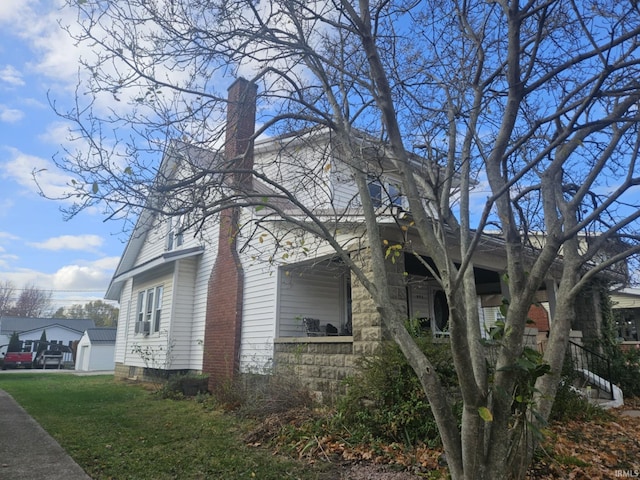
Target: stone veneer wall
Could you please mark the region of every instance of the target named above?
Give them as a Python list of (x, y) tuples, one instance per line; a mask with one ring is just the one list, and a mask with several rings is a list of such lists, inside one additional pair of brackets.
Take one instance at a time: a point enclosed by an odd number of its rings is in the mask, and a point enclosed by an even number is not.
[[(383, 341), (389, 338), (377, 308), (366, 288), (352, 275), (352, 324), (354, 347), (354, 355), (369, 355), (374, 354)], [(395, 263), (389, 260), (385, 264), (392, 301), (397, 303), (407, 316), (407, 304), (404, 257), (402, 255), (396, 259)], [(367, 250), (352, 254), (352, 260), (360, 263), (362, 270), (372, 276), (372, 260)]]
[(179, 370), (155, 370), (139, 366), (131, 366), (118, 362), (115, 364), (114, 375), (115, 379), (128, 380), (132, 380), (144, 382), (159, 382), (159, 377), (152, 375), (155, 372), (160, 373), (160, 380), (164, 379), (169, 375), (190, 373), (199, 374), (203, 372), (202, 371), (181, 369)]
[(123, 379), (129, 378), (130, 374), (130, 367), (122, 363), (118, 362), (115, 363), (114, 375), (116, 378)]
[(331, 399), (344, 392), (343, 380), (354, 373), (354, 346), (353, 337), (343, 336), (345, 337), (291, 337), (275, 339), (274, 344), (274, 364), (276, 373), (286, 375), (292, 374), (300, 379), (303, 385), (307, 387), (318, 396), (320, 400)]

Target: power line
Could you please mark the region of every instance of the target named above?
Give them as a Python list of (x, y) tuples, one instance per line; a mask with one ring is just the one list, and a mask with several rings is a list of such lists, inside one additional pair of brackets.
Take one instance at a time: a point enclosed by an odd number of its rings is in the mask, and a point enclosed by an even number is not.
[[(59, 293), (102, 293), (106, 292), (106, 288), (104, 289), (93, 289), (89, 290), (79, 289), (52, 289), (37, 287), (36, 285), (35, 289), (46, 292)], [(32, 288), (11, 288), (12, 291), (25, 291), (32, 290)], [(7, 288), (0, 285), (0, 290)]]

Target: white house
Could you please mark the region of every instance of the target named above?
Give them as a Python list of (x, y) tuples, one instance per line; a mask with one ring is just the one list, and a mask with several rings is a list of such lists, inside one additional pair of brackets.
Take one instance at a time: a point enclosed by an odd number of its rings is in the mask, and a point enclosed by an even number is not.
[(116, 334), (116, 328), (90, 328), (85, 331), (77, 346), (75, 369), (81, 371), (110, 371), (114, 369), (114, 358)]
[[(203, 371), (220, 380), (238, 371), (254, 371), (293, 366), (315, 390), (330, 390), (353, 369), (353, 355), (372, 352), (383, 338), (383, 328), (376, 309), (362, 285), (351, 280), (350, 271), (328, 246), (314, 242), (311, 237), (281, 226), (277, 215), (255, 208), (231, 207), (221, 213), (218, 221), (200, 225), (197, 236), (178, 215), (168, 219), (146, 208), (139, 218), (105, 296), (120, 303), (115, 352), (115, 375), (123, 377), (143, 376), (153, 370)], [(254, 168), (307, 202), (306, 207), (317, 215), (333, 219), (340, 229), (337, 239), (363, 269), (370, 268), (356, 186), (330, 132), (318, 130), (256, 142), (254, 149), (248, 148), (255, 120), (255, 87), (240, 78), (230, 88), (225, 155), (174, 142), (165, 154), (160, 170), (166, 181), (189, 173), (190, 166), (211, 166), (224, 159), (241, 158), (250, 165), (240, 165), (239, 170)], [(436, 334), (447, 335), (448, 308), (445, 296), (425, 264), (432, 260), (401, 252), (386, 268), (396, 284), (397, 301), (406, 306), (407, 314)], [(487, 237), (474, 260), (477, 290), (482, 299), (477, 308), (484, 308), (490, 317), (486, 325), (494, 324), (504, 289), (500, 273), (506, 268), (499, 239)], [(410, 219), (402, 216), (403, 199), (392, 171), (371, 179), (369, 185), (383, 235), (391, 240), (398, 239), (400, 222), (416, 250), (420, 248), (420, 240), (409, 231)], [(265, 228), (249, 237), (234, 227), (246, 219), (256, 220)], [(374, 165), (384, 160), (365, 136), (352, 140), (361, 143), (363, 155), (372, 155)], [(256, 195), (271, 194), (268, 182), (252, 179)], [(312, 183), (305, 182), (299, 172), (311, 166), (318, 172)], [(290, 205), (288, 199), (278, 199), (281, 211), (301, 211), (300, 206)]]
[(23, 351), (29, 351), (34, 352), (38, 350), (38, 343), (45, 331), (48, 348), (57, 346), (64, 347), (69, 351), (64, 353), (63, 361), (66, 363), (74, 361), (70, 350), (74, 343), (80, 339), (86, 329), (95, 327), (94, 321), (87, 319), (38, 318), (9, 317), (4, 316), (0, 318), (0, 354), (6, 353), (7, 346), (14, 331), (19, 334), (19, 338), (23, 343)]

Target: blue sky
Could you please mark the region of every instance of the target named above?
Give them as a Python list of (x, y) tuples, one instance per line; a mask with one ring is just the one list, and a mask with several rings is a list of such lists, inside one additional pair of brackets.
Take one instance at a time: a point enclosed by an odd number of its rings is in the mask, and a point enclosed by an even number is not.
[(63, 105), (70, 105), (77, 81), (79, 52), (58, 25), (58, 20), (73, 22), (73, 11), (60, 10), (61, 0), (0, 0), (0, 186), (0, 281), (10, 280), (19, 288), (30, 283), (52, 292), (55, 305), (83, 303), (89, 299), (102, 298), (127, 238), (121, 233), (122, 225), (104, 221), (99, 211), (84, 212), (69, 221), (64, 221), (60, 208), (64, 204), (41, 197), (31, 175), (33, 170), (46, 169), (46, 173), (39, 178), (45, 190), (54, 195), (63, 187), (68, 179), (54, 168), (51, 159), (65, 142), (67, 127), (49, 106), (47, 94)]

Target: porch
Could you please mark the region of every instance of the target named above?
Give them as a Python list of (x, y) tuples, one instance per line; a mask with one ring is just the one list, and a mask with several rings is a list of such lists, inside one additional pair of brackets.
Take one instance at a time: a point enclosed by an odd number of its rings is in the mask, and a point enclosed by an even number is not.
[[(380, 316), (366, 289), (354, 278), (343, 263), (333, 258), (311, 263), (282, 267), (279, 272), (277, 322), (273, 361), (276, 372), (294, 374), (320, 396), (332, 396), (344, 389), (343, 379), (355, 373), (355, 358), (374, 354), (386, 337)], [(418, 321), (420, 329), (437, 337), (448, 337), (448, 307), (445, 295), (425, 265), (413, 256), (408, 254), (386, 264), (393, 298), (406, 313), (407, 317)], [(477, 286), (482, 300), (478, 305), (483, 329), (487, 334), (500, 318), (499, 307), (503, 297), (499, 272), (476, 267), (475, 273)], [(366, 272), (370, 258), (354, 253), (354, 260), (360, 262)], [(539, 340), (536, 332), (529, 341), (535, 346)]]

